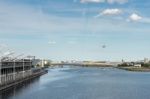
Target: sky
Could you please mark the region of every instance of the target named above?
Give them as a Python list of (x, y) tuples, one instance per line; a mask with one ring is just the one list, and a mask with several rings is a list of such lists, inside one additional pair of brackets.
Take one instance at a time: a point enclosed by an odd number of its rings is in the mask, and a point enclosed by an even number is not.
[(132, 60), (140, 60), (144, 58), (150, 58), (150, 53), (149, 55), (150, 47), (150, 9), (150, 0), (0, 0), (0, 50), (5, 49), (5, 47), (14, 51), (18, 54), (18, 53), (22, 53), (36, 56), (39, 58), (47, 58), (53, 60), (104, 60), (111, 61)]

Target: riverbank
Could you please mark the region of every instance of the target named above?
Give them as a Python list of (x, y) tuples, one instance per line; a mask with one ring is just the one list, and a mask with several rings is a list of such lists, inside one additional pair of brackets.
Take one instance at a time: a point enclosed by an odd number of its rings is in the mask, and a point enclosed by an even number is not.
[(150, 68), (142, 67), (135, 67), (132, 66), (128, 67), (116, 67), (116, 68), (125, 70), (130, 71), (143, 72), (150, 72)]
[(106, 64), (81, 64), (82, 67), (112, 67), (112, 65)]
[(89, 67), (114, 67), (114, 65), (113, 64), (105, 63), (54, 63), (56, 64), (51, 64), (52, 67), (59, 66), (69, 65), (70, 66), (76, 66)]

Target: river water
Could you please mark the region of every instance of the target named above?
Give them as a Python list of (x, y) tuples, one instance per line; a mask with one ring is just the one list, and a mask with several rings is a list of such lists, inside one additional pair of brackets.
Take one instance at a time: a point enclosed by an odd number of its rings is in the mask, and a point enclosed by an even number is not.
[(150, 73), (146, 72), (131, 72), (118, 69), (114, 68), (105, 68), (77, 67), (70, 67), (66, 66), (62, 68), (60, 67), (49, 69), (49, 73), (42, 76), (34, 79), (18, 86), (16, 86), (0, 93), (0, 99), (150, 99)]

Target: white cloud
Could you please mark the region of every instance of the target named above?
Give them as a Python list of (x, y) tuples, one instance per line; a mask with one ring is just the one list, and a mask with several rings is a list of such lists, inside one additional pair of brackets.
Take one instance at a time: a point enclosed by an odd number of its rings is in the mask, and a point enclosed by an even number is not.
[(84, 3), (101, 3), (106, 1), (104, 0), (82, 0), (79, 2)]
[(123, 4), (128, 2), (128, 0), (107, 0), (108, 3), (113, 4), (114, 3)]
[(142, 19), (143, 18), (139, 15), (135, 13), (134, 13), (130, 15), (128, 21), (138, 21)]
[(149, 24), (150, 22), (150, 18), (146, 17), (143, 17), (135, 13), (132, 13), (127, 20), (129, 22), (134, 22), (147, 23)]
[(122, 13), (122, 10), (115, 8), (117, 9), (106, 9), (100, 14), (105, 15), (117, 15)]
[(101, 13), (96, 16), (95, 17), (95, 18), (99, 17), (103, 15), (118, 15), (122, 13), (123, 11), (120, 9), (114, 8), (116, 9), (106, 9), (101, 12)]

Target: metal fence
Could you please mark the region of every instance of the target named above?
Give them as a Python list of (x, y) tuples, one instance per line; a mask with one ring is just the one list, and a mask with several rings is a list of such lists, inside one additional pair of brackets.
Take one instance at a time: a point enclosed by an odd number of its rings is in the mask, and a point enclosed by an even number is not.
[(27, 77), (31, 75), (32, 75), (32, 71), (30, 70), (26, 71), (23, 71), (12, 73), (0, 75), (0, 85), (2, 85), (16, 81)]
[(33, 60), (29, 58), (24, 58), (20, 59), (16, 58), (4, 57), (0, 59), (0, 85), (6, 84), (12, 82), (16, 81), (17, 80), (22, 79), (31, 75), (32, 75), (32, 69), (31, 71), (32, 67), (32, 62)]

